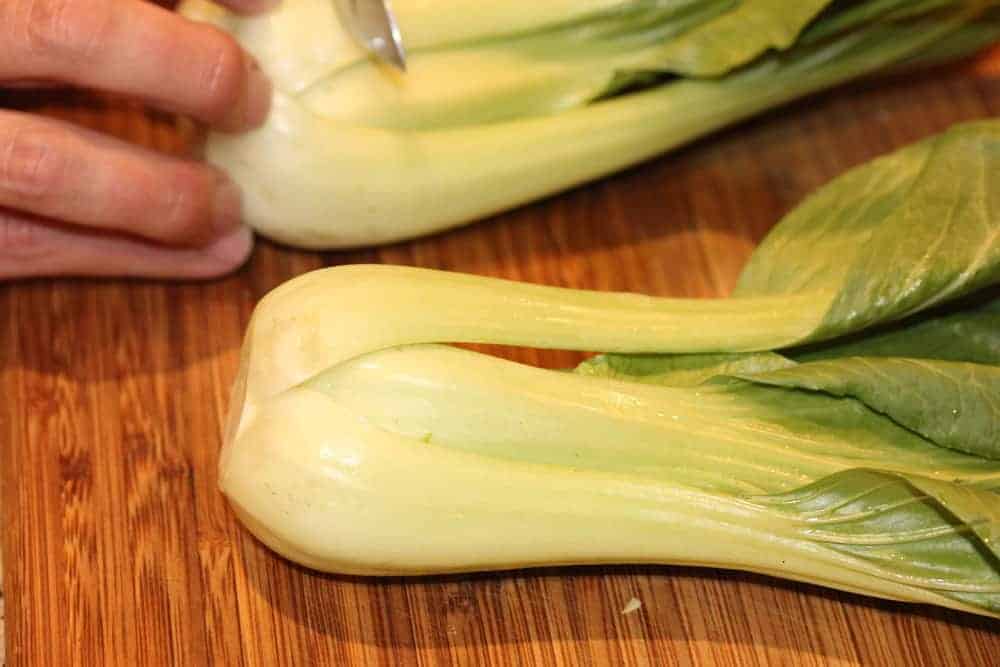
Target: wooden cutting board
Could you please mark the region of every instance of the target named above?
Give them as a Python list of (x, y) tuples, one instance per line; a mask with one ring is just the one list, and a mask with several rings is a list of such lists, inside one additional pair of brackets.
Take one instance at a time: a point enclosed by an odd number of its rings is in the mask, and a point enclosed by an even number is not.
[[(1000, 655), (1000, 624), (969, 615), (891, 603), (740, 573), (677, 567), (586, 568), (411, 580), (319, 576), (276, 557), (240, 528), (216, 487), (217, 452), (241, 335), (255, 301), (277, 284), (312, 268), (350, 262), (389, 262), (463, 271), (564, 286), (696, 297), (727, 294), (755, 243), (802, 197), (846, 168), (963, 120), (1000, 113), (1000, 83), (941, 72), (905, 80), (853, 86), (782, 110), (600, 183), (441, 236), (375, 250), (322, 254), (297, 252), (261, 243), (248, 267), (228, 279), (204, 284), (78, 280), (36, 281), (0, 286), (0, 370), (4, 540), (9, 658), (14, 665), (406, 665), (410, 664), (681, 665), (995, 665)], [(91, 101), (48, 110), (164, 150), (186, 152), (191, 147), (168, 119)], [(574, 353), (503, 350), (518, 361), (561, 367), (579, 359)], [(633, 614), (620, 613), (632, 597), (643, 603)]]

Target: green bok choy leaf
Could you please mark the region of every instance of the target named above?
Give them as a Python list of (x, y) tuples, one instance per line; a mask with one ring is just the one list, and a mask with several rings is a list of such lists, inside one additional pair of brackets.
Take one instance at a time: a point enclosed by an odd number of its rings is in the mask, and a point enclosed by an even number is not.
[[(827, 185), (777, 225), (752, 258), (733, 297), (713, 300), (674, 299), (562, 289), (411, 268), (353, 265), (309, 273), (276, 289), (258, 305), (248, 331), (220, 468), (221, 487), (248, 528), (274, 550), (308, 567), (349, 574), (402, 575), (590, 563), (676, 563), (748, 570), (872, 595), (1000, 616), (1000, 430), (1000, 312), (994, 287), (1000, 282), (1000, 121), (967, 124), (851, 171)], [(603, 352), (570, 372), (534, 368), (441, 343), (494, 343)]]

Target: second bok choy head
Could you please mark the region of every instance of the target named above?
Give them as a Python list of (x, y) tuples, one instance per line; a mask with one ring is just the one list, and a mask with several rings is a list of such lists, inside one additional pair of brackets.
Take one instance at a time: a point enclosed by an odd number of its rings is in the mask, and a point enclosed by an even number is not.
[(959, 56), (1000, 38), (999, 0), (495, 0), (394, 0), (392, 4), (408, 49), (408, 71), (405, 75), (370, 60), (340, 26), (332, 0), (284, 0), (273, 13), (241, 18), (205, 0), (185, 0), (181, 10), (190, 17), (210, 21), (232, 33), (258, 60), (277, 88), (272, 114), (264, 128), (245, 136), (215, 135), (208, 144), (208, 157), (229, 172), (244, 190), (246, 220), (263, 234), (283, 242), (310, 248), (337, 248), (382, 243), (415, 237), (473, 220), (613, 172), (782, 103), (872, 72)]
[[(872, 595), (1000, 616), (1000, 277), (1000, 121), (964, 125), (860, 167), (831, 182), (778, 224), (753, 255), (732, 297), (710, 301), (570, 290), (412, 268), (354, 265), (309, 273), (274, 290), (258, 305), (248, 329), (220, 467), (220, 485), (247, 528), (280, 554), (313, 569), (352, 574), (407, 575), (584, 563), (674, 563), (743, 569)], [(605, 352), (570, 372), (543, 370), (449, 346), (445, 343), (486, 343)]]

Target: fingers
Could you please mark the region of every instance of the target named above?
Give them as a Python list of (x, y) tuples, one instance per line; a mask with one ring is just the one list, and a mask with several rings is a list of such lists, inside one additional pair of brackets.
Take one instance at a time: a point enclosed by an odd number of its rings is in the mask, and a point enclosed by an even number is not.
[(182, 244), (200, 244), (232, 232), (239, 226), (241, 217), (240, 195), (236, 187), (220, 172), (209, 166), (160, 154), (64, 123), (21, 113), (0, 111), (0, 207), (101, 230), (123, 232), (161, 243)]
[(45, 276), (88, 276), (205, 279), (221, 276), (238, 268), (245, 262), (252, 249), (252, 237), (246, 229), (240, 229), (199, 248), (176, 249), (118, 235), (95, 234), (87, 231), (0, 209), (0, 280)]
[[(213, 27), (188, 20), (148, 2), (113, 0), (2, 0), (0, 10), (0, 81), (55, 80), (80, 86), (106, 90), (139, 98), (164, 110), (188, 114), (222, 130), (239, 131), (259, 125), (268, 114), (271, 92), (270, 84), (254, 62), (231, 37)], [(232, 3), (249, 9), (259, 4), (259, 0)]]

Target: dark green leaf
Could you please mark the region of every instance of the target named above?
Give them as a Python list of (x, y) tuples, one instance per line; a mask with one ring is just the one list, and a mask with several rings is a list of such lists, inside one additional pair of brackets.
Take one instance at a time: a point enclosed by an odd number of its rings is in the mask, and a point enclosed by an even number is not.
[(962, 309), (946, 314), (931, 314), (910, 319), (876, 331), (864, 331), (845, 339), (836, 340), (788, 353), (796, 361), (805, 362), (853, 356), (900, 357), (961, 361), (983, 364), (1000, 365), (1000, 298), (986, 304)]
[(840, 397), (851, 397), (941, 446), (992, 459), (1000, 459), (1000, 368), (984, 364), (887, 357), (850, 357), (802, 364), (757, 374), (738, 374), (743, 379), (760, 384), (820, 391)]

